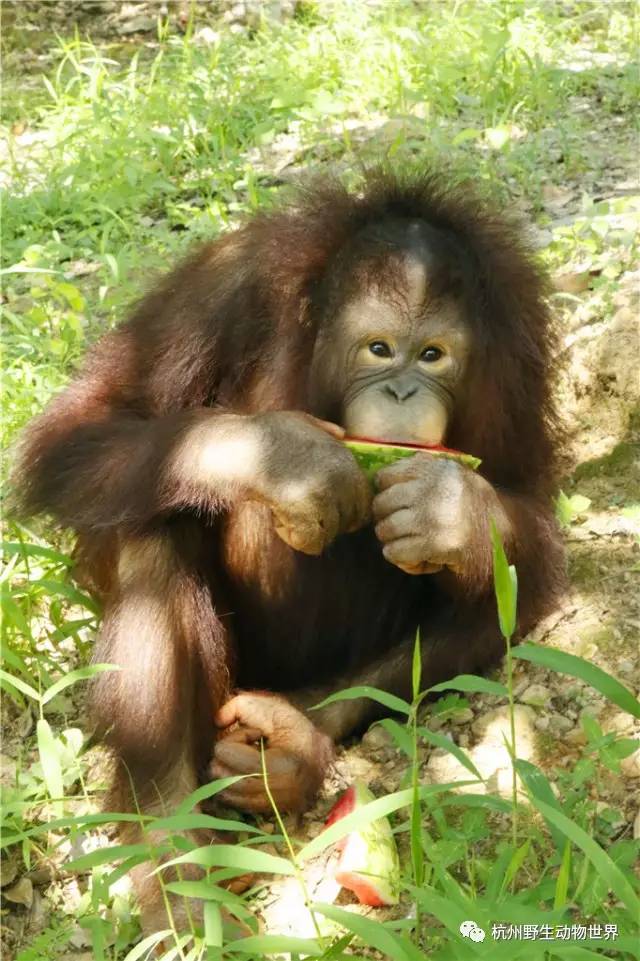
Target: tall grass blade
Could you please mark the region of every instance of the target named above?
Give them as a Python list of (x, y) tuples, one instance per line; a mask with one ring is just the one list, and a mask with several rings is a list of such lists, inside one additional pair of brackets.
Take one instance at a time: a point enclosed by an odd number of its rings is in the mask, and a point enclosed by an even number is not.
[[(373, 821), (386, 816), (412, 803), (413, 793), (412, 788), (408, 788), (367, 803), (330, 826), (324, 830), (304, 846), (298, 854), (299, 863), (317, 854), (329, 845), (334, 843), (353, 831), (357, 831)], [(467, 782), (459, 782), (454, 785), (450, 783), (443, 784), (425, 785), (419, 787), (419, 795), (421, 799), (450, 791), (452, 787), (459, 787)]]
[(321, 914), (355, 934), (365, 944), (381, 952), (385, 957), (391, 958), (395, 961), (424, 961), (424, 954), (406, 939), (392, 931), (383, 924), (370, 918), (355, 914), (334, 906), (325, 904), (313, 904), (313, 910)]
[(556, 882), (556, 888), (554, 898), (554, 910), (560, 910), (566, 906), (571, 872), (571, 843), (567, 840), (563, 851), (561, 865)]
[(596, 665), (576, 655), (553, 648), (545, 647), (525, 642), (512, 649), (513, 656), (541, 665), (549, 669), (572, 676), (584, 681), (622, 709), (640, 719), (640, 702), (623, 684)]
[[(204, 931), (204, 940), (207, 948), (221, 948), (223, 944), (222, 918), (219, 904), (213, 901), (206, 902), (203, 909)], [(220, 952), (212, 952), (211, 957), (217, 956)]]
[(68, 687), (81, 680), (89, 679), (100, 673), (121, 670), (121, 666), (114, 664), (96, 664), (80, 668), (72, 671), (49, 687), (43, 696), (41, 702), (43, 706)]
[(514, 566), (508, 563), (496, 524), (492, 518), (491, 525), (491, 535), (493, 554), (494, 589), (498, 608), (498, 615), (501, 632), (505, 638), (511, 638), (515, 632), (517, 613), (517, 574)]
[(483, 783), (484, 778), (465, 751), (449, 738), (439, 732), (435, 732), (421, 726), (417, 729), (420, 737), (437, 747), (446, 751), (451, 754), (475, 777)]
[[(515, 764), (516, 771), (529, 793), (558, 811), (562, 811), (561, 805), (554, 794), (550, 783), (544, 774), (535, 764), (523, 759), (516, 759)], [(547, 821), (548, 826), (558, 854), (562, 855), (565, 845), (565, 835), (552, 823)]]
[(1, 669), (0, 670), (0, 681), (3, 685), (6, 684), (10, 686), (36, 701), (40, 701), (40, 692), (23, 680)]
[(315, 710), (336, 702), (361, 698), (368, 698), (378, 702), (388, 708), (393, 712), (403, 713), (408, 715), (411, 711), (411, 706), (407, 701), (385, 691), (367, 685), (363, 685), (346, 689), (331, 695), (318, 704), (313, 706), (310, 710)]
[(142, 940), (125, 956), (124, 961), (140, 961), (141, 958), (149, 958), (153, 957), (153, 949), (162, 941), (172, 935), (172, 929), (165, 929), (153, 933)]
[(559, 811), (532, 795), (532, 802), (542, 814), (562, 831), (568, 839), (581, 848), (592, 863), (599, 874), (606, 882), (608, 886), (632, 913), (635, 918), (640, 917), (640, 899), (620, 868), (590, 835), (563, 813)]
[(204, 867), (229, 867), (244, 872), (250, 872), (289, 875), (295, 874), (295, 869), (291, 862), (284, 858), (251, 848), (238, 845), (216, 844), (197, 848), (177, 857), (164, 862), (154, 873), (175, 865), (184, 864), (192, 864)]
[(322, 953), (322, 949), (317, 940), (292, 937), (281, 935), (263, 935), (261, 936), (252, 936), (229, 942), (225, 945), (225, 954), (234, 953), (253, 954), (256, 959), (283, 954), (298, 955), (309, 957), (319, 957)]
[(508, 691), (507, 687), (499, 682), (494, 681), (474, 675), (465, 675), (458, 675), (450, 680), (439, 683), (429, 688), (428, 692), (434, 693), (449, 690), (454, 690), (471, 693), (485, 693), (500, 696), (508, 696)]
[(37, 721), (37, 739), (39, 754), (45, 783), (49, 795), (54, 801), (53, 805), (57, 815), (62, 815), (62, 798), (64, 793), (62, 769), (56, 742), (48, 722), (44, 718)]

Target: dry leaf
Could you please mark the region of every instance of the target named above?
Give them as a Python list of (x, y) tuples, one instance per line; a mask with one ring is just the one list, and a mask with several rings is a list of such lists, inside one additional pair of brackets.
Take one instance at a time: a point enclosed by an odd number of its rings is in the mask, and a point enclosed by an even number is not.
[(591, 276), (589, 271), (570, 272), (553, 275), (553, 283), (556, 290), (571, 294), (578, 294), (588, 290), (591, 280)]

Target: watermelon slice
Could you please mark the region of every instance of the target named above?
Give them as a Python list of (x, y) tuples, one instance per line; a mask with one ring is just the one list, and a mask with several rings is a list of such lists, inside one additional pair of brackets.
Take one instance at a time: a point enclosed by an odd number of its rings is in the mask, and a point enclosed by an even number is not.
[(400, 459), (412, 456), (418, 452), (427, 452), (435, 456), (456, 460), (472, 469), (476, 469), (482, 461), (473, 455), (447, 448), (440, 445), (428, 446), (409, 444), (395, 444), (383, 441), (376, 441), (363, 438), (347, 438), (344, 442), (354, 455), (358, 463), (368, 477), (373, 478), (377, 471), (384, 467), (394, 463)]
[[(397, 904), (399, 899), (400, 879), (400, 866), (396, 843), (387, 818), (381, 818), (347, 835), (336, 844), (340, 858), (335, 874), (336, 881), (355, 894), (361, 904), (376, 907)], [(325, 826), (328, 827), (360, 807), (374, 800), (374, 796), (362, 782), (356, 782), (341, 796), (329, 813)]]

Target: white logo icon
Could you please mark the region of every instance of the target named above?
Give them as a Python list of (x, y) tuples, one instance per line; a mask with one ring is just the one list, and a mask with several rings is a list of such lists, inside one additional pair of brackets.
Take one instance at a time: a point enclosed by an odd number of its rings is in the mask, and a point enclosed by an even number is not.
[(472, 920), (468, 920), (461, 923), (459, 930), (463, 937), (468, 938), (477, 943), (485, 940), (485, 931), (481, 928)]

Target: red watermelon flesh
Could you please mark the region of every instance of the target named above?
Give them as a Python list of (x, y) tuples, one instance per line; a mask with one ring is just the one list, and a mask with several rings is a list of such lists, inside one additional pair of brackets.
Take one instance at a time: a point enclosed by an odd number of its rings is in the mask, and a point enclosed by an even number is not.
[(424, 450), (446, 452), (456, 455), (462, 454), (463, 452), (437, 444), (432, 445), (420, 444), (412, 442), (381, 440), (375, 438), (356, 435), (350, 435), (344, 440), (359, 442), (384, 447), (391, 447), (410, 448), (419, 451)]
[[(396, 844), (387, 818), (381, 818), (347, 835), (335, 844), (340, 853), (340, 859), (335, 874), (336, 881), (355, 894), (361, 904), (377, 907), (399, 903), (400, 869)], [(339, 799), (329, 813), (325, 826), (328, 827), (375, 798), (363, 782), (355, 782)]]

